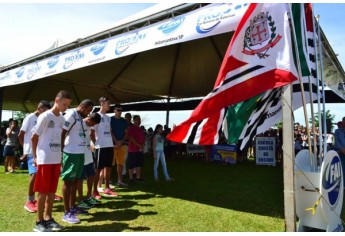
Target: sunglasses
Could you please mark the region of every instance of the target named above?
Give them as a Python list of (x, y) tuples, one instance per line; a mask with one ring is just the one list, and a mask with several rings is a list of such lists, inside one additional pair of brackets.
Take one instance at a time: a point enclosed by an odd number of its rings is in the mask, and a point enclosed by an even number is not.
[(114, 109), (117, 111), (122, 112), (122, 109)]

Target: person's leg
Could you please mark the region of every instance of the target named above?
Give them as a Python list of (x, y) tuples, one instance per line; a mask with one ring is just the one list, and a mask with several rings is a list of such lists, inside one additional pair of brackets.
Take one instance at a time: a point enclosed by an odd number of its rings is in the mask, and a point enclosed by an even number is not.
[(122, 184), (123, 182), (123, 174), (122, 176), (123, 171), (124, 161), (127, 151), (127, 146), (125, 145), (121, 145), (123, 146), (119, 147), (117, 152), (116, 154), (114, 149), (114, 153), (116, 157), (117, 172), (118, 182)]
[(126, 151), (127, 149), (124, 159), (123, 164), (123, 168), (122, 175), (125, 176), (127, 171), (126, 167), (127, 169), (127, 164), (128, 152), (127, 147), (129, 146), (125, 145), (123, 146), (126, 146)]
[(52, 211), (54, 200), (55, 193), (48, 193), (46, 198), (45, 205), (45, 209), (44, 220), (48, 220), (53, 218), (52, 215)]
[(37, 170), (36, 166), (34, 164), (34, 159), (32, 155), (27, 155), (27, 157), (28, 171), (30, 176), (29, 180), (28, 191), (28, 200), (33, 201), (35, 200), (34, 184), (36, 176)]
[(9, 157), (7, 156), (5, 156), (4, 165), (5, 173), (9, 172), (8, 165), (9, 167)]
[(97, 188), (102, 188), (103, 183), (105, 180), (104, 175), (105, 171), (103, 168), (100, 172), (98, 183)]
[(71, 190), (73, 182), (74, 181), (64, 180), (62, 188), (62, 192), (64, 205), (64, 212), (66, 213), (70, 211), (71, 194)]
[(141, 167), (137, 167), (135, 168), (136, 174), (136, 179), (141, 179)]
[(47, 194), (42, 193), (38, 193), (37, 200), (37, 222), (43, 221), (44, 219), (44, 210), (47, 197)]
[(92, 192), (92, 188), (94, 181), (94, 177), (96, 176), (92, 175), (94, 176), (89, 176), (87, 179), (87, 193), (86, 195), (87, 199), (91, 197)]
[(170, 181), (171, 179), (168, 173), (166, 163), (164, 152), (162, 151), (160, 155), (160, 159), (162, 166), (163, 171), (165, 178), (166, 181)]
[(13, 156), (11, 156), (10, 159), (10, 166), (12, 170), (12, 172), (16, 169), (17, 165), (17, 157)]
[(96, 169), (96, 173), (94, 179), (94, 191), (98, 191), (97, 188), (98, 188), (98, 184), (102, 170), (103, 169)]
[(75, 205), (76, 200), (77, 190), (78, 180), (74, 180), (72, 183), (71, 187), (70, 198), (70, 208), (74, 208), (76, 204)]
[(157, 182), (158, 180), (158, 167), (160, 155), (159, 157), (159, 151), (154, 151), (155, 153), (154, 166), (153, 170), (154, 168), (154, 178)]
[(106, 167), (104, 168), (105, 178), (105, 189), (110, 189), (110, 181), (112, 169), (112, 167)]

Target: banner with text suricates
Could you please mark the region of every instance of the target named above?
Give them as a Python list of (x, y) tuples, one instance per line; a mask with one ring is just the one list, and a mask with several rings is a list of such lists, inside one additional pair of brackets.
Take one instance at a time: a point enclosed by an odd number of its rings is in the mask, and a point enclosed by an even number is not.
[(257, 166), (258, 165), (271, 165), (275, 166), (276, 164), (276, 141), (274, 137), (256, 137), (255, 157)]
[(145, 51), (174, 44), (193, 40), (232, 31), (236, 29), (238, 23), (248, 6), (248, 4), (235, 3), (237, 4), (211, 4), (187, 13), (131, 31), (118, 35), (66, 52), (32, 63), (24, 65), (6, 72), (0, 73), (0, 87), (24, 83), (88, 66)]

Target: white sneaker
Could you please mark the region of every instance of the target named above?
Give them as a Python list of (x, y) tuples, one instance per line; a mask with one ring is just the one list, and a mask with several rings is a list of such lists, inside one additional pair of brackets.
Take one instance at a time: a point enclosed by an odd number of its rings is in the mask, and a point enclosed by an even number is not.
[(102, 187), (98, 187), (97, 190), (99, 193), (103, 193), (104, 192), (104, 188)]

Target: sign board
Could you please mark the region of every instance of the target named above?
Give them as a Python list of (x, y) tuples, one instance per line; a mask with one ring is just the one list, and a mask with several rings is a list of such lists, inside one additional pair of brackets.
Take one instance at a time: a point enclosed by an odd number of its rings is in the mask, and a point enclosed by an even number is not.
[(191, 144), (186, 144), (186, 150), (187, 154), (205, 154), (205, 150), (204, 146), (195, 145)]
[(229, 145), (223, 144), (225, 145), (216, 145), (212, 146), (211, 153), (211, 159), (214, 161), (222, 161), (227, 163), (234, 164), (237, 162), (237, 146), (235, 145)]
[(275, 166), (276, 164), (276, 141), (274, 137), (256, 137), (256, 147), (255, 152), (256, 164), (259, 165), (271, 165)]

